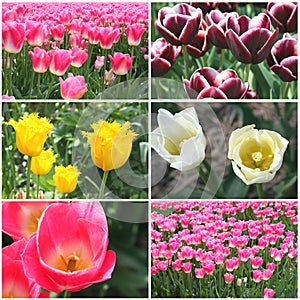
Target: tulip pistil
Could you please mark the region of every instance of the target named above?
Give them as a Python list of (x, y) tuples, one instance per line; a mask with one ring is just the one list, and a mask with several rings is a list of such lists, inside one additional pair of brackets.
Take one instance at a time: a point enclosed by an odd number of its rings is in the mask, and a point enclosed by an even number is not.
[(260, 168), (262, 165), (263, 161), (262, 157), (263, 159), (263, 156), (261, 152), (255, 152), (253, 153), (252, 153), (251, 157), (254, 162), (254, 164), (256, 168)]
[(69, 256), (65, 259), (63, 255), (60, 255), (61, 259), (63, 262), (66, 268), (66, 272), (71, 273), (80, 269), (79, 266), (78, 261), (79, 263), (80, 259), (77, 255), (73, 253), (73, 254)]

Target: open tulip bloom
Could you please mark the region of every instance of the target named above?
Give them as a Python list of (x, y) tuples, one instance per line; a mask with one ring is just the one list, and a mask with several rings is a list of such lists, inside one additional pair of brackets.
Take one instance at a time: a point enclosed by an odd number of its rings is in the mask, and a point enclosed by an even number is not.
[(256, 125), (248, 125), (233, 131), (229, 140), (229, 146), (228, 157), (232, 162), (232, 166), (235, 173), (244, 183), (248, 185), (268, 182), (273, 179), (276, 173), (280, 168), (282, 164), (284, 154), (288, 145), (288, 141), (276, 132), (268, 130), (260, 130), (254, 129)]
[(193, 169), (197, 167), (201, 164), (205, 157), (206, 140), (197, 116), (195, 109), (191, 107), (173, 115), (168, 111), (164, 109), (159, 109), (157, 119), (159, 127), (151, 133), (151, 145), (162, 158), (169, 162), (171, 167), (181, 171), (185, 171)]
[(32, 236), (26, 245), (24, 252), (21, 255), (24, 271), (27, 277), (46, 289), (53, 292), (59, 293), (65, 290), (73, 292), (86, 288), (94, 283), (101, 282), (110, 279), (112, 273), (116, 262), (116, 254), (111, 250), (107, 250), (108, 242), (108, 231), (106, 217), (100, 202), (73, 202), (71, 203), (60, 203), (49, 205), (43, 213), (40, 219), (37, 233)]

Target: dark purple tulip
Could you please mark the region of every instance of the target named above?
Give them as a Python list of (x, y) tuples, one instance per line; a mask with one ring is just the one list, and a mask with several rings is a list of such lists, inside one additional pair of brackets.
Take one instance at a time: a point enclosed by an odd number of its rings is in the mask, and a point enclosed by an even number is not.
[(214, 10), (207, 14), (206, 16), (206, 20), (209, 26), (207, 30), (207, 35), (210, 42), (214, 45), (220, 48), (224, 49), (228, 48), (225, 36), (227, 19), (230, 16), (237, 18), (238, 18), (238, 14), (234, 12), (232, 13), (222, 13), (222, 12), (218, 10)]
[(267, 7), (267, 8), (266, 12), (271, 19), (273, 26), (279, 28), (279, 32), (283, 33), (286, 32), (292, 32), (296, 31), (297, 27), (297, 14), (298, 6), (297, 2), (293, 3), (294, 2), (270, 2)]
[(198, 99), (208, 98), (221, 99), (240, 99), (244, 97), (248, 89), (249, 85), (248, 83), (243, 83), (234, 70), (224, 70), (226, 71), (218, 70), (218, 71), (214, 69), (209, 67), (205, 67), (197, 70), (193, 73), (189, 81), (186, 79), (183, 81), (185, 90), (190, 98), (193, 99), (197, 98)]
[(249, 90), (246, 92), (245, 99), (259, 99), (259, 97), (256, 91), (254, 90)]
[(205, 53), (209, 48), (209, 46), (207, 36), (207, 30), (206, 32), (207, 25), (203, 20), (201, 23), (200, 29), (194, 40), (188, 45), (186, 47), (188, 54), (194, 57), (194, 58), (198, 58), (204, 55)]
[(163, 38), (158, 38), (155, 42), (151, 43), (151, 71), (152, 77), (156, 77), (163, 76), (171, 67), (181, 53), (182, 51), (182, 47), (180, 46), (174, 46), (169, 43)]
[(279, 76), (282, 81), (288, 82), (297, 80), (298, 51), (298, 39), (297, 35), (292, 36), (288, 33), (283, 34), (283, 39), (279, 40), (273, 47), (270, 54), (267, 58), (266, 61), (271, 70)]
[(252, 19), (244, 15), (238, 18), (230, 16), (227, 20), (227, 29), (225, 35), (228, 47), (236, 59), (245, 64), (259, 64), (268, 56), (274, 43), (276, 42), (279, 32), (278, 27), (273, 33), (271, 30), (271, 23), (269, 18), (266, 14), (262, 13)]
[(202, 17), (202, 11), (191, 6), (187, 4), (183, 3), (184, 4), (176, 4), (173, 8), (165, 7), (160, 10), (158, 14), (158, 19), (155, 23), (156, 28), (163, 36), (168, 42), (174, 45), (187, 45), (194, 39), (198, 32), (201, 23)]

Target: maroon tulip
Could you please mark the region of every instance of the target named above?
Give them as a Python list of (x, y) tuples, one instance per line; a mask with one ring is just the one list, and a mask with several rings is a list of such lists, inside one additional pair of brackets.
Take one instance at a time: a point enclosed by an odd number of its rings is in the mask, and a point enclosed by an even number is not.
[(246, 92), (245, 99), (259, 99), (259, 96), (255, 90), (249, 90)]
[(196, 58), (203, 56), (208, 49), (209, 47), (209, 45), (207, 37), (207, 33), (206, 28), (207, 30), (207, 24), (203, 21), (202, 20), (200, 28), (196, 36), (192, 42), (188, 45), (186, 47), (188, 54)]
[(296, 31), (297, 27), (297, 14), (298, 6), (297, 2), (293, 3), (294, 2), (270, 2), (267, 7), (266, 13), (267, 13), (271, 20), (274, 27), (278, 27), (279, 28), (279, 32), (283, 33), (286, 32), (292, 32)]
[(184, 82), (184, 86), (185, 90), (190, 98), (195, 99), (193, 98), (201, 99), (205, 98), (224, 99), (240, 99), (244, 97), (248, 89), (249, 85), (248, 83), (243, 83), (235, 71), (231, 70), (224, 70), (226, 71), (218, 70), (208, 67), (200, 69), (196, 70), (192, 75), (189, 81), (185, 79)]
[(191, 6), (187, 4), (183, 3), (184, 4), (176, 4), (173, 8), (165, 7), (160, 10), (158, 14), (158, 19), (155, 23), (156, 28), (163, 36), (167, 41), (174, 45), (189, 44), (195, 37), (198, 32), (201, 23), (202, 17), (202, 11)]
[(214, 45), (220, 48), (224, 49), (228, 48), (225, 36), (227, 19), (231, 16), (235, 18), (238, 18), (238, 14), (236, 12), (230, 13), (222, 13), (222, 12), (218, 10), (214, 10), (207, 14), (206, 16), (206, 20), (209, 26), (207, 30), (207, 35), (210, 42)]
[(283, 34), (283, 39), (279, 40), (273, 47), (270, 54), (267, 58), (266, 61), (268, 65), (274, 73), (275, 72), (279, 76), (282, 81), (288, 82), (297, 80), (298, 51), (298, 39), (297, 35), (292, 36), (288, 33)]
[(163, 38), (160, 38), (151, 44), (151, 73), (153, 77), (157, 77), (162, 76), (168, 71), (181, 53), (182, 51), (182, 47), (180, 46), (174, 46), (169, 43)]
[(277, 27), (273, 33), (271, 30), (271, 23), (269, 18), (266, 14), (262, 13), (252, 19), (244, 15), (238, 18), (230, 16), (227, 21), (227, 30), (225, 34), (227, 45), (236, 59), (245, 64), (257, 64), (266, 59), (277, 39), (279, 31)]

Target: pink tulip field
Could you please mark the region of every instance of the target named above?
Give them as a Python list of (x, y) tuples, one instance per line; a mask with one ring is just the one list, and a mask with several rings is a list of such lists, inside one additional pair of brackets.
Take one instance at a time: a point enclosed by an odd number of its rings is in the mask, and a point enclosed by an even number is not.
[(228, 202), (224, 201), (199, 202), (160, 201), (152, 203), (151, 257), (152, 261), (151, 271), (152, 277), (152, 297), (225, 298), (231, 297), (236, 298), (270, 298), (274, 297), (297, 298), (297, 273), (298, 239), (297, 227), (298, 221), (298, 201), (251, 202), (243, 201)]
[(87, 3), (71, 2), (67, 3), (40, 2), (36, 3), (3, 3), (2, 12), (2, 31), (3, 67), (2, 74), (3, 78), (2, 93), (4, 99), (61, 99), (92, 99), (97, 97), (109, 86), (117, 84), (123, 81), (147, 76), (148, 65), (147, 58), (148, 3), (125, 3), (103, 3), (99, 2)]

